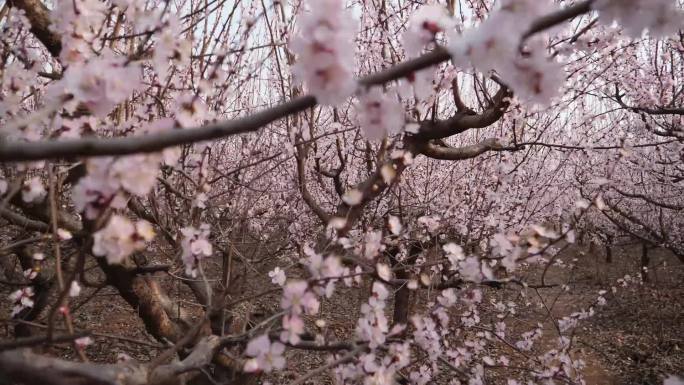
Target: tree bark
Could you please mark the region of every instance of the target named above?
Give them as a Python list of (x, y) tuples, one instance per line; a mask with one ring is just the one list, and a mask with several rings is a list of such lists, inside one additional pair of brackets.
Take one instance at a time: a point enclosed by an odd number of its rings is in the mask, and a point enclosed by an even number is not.
[(63, 47), (62, 46), (60, 37), (49, 29), (50, 23), (50, 10), (39, 0), (9, 0), (9, 6), (23, 10), (31, 25), (30, 30), (37, 39), (43, 44), (53, 57), (58, 58)]

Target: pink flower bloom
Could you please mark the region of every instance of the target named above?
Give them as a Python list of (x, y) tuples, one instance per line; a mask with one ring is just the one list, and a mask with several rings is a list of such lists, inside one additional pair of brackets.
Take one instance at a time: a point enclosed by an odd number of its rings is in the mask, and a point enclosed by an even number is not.
[(389, 295), (389, 292), (385, 286), (381, 283), (377, 281), (373, 283), (372, 290), (372, 294), (369, 299), (368, 303), (372, 308), (377, 309), (383, 309), (385, 306), (385, 302)]
[(209, 119), (209, 113), (206, 105), (199, 97), (192, 94), (185, 94), (178, 98), (176, 107), (175, 118), (177, 122), (181, 127), (186, 128), (195, 127), (204, 123), (204, 121)]
[(465, 255), (461, 246), (457, 245), (454, 243), (446, 243), (442, 248), (447, 254), (446, 256), (450, 263), (452, 269), (457, 269), (459, 263), (465, 259)]
[(303, 321), (300, 316), (294, 315), (285, 315), (282, 320), (282, 323), (284, 331), (281, 333), (280, 340), (285, 343), (288, 343), (292, 345), (296, 345), (301, 340), (300, 337), (304, 332), (304, 328), (305, 326)]
[(372, 259), (376, 257), (380, 251), (382, 251), (384, 247), (382, 243), (382, 233), (379, 231), (372, 231), (367, 233), (365, 237), (364, 250), (364, 257), (368, 259)]
[(493, 276), (491, 269), (487, 265), (483, 263), (476, 257), (470, 257), (465, 260), (459, 263), (459, 272), (462, 278), (467, 281), (479, 283), (484, 279), (491, 279)]
[(190, 41), (181, 37), (183, 34), (179, 19), (176, 15), (170, 14), (160, 33), (155, 34), (155, 43), (152, 64), (159, 77), (160, 82), (164, 82), (168, 74), (168, 69), (170, 60), (176, 60), (180, 65), (184, 65), (189, 62), (192, 46)]
[(548, 12), (552, 8), (548, 1), (529, 0), (519, 1), (503, 1), (500, 8), (492, 13), (486, 21), (458, 36), (453, 36), (449, 49), (456, 65), (461, 66), (471, 64), (482, 72), (496, 71), (506, 83), (522, 100), (543, 105), (548, 104), (551, 98), (557, 95), (564, 80), (564, 73), (561, 65), (546, 55), (546, 47), (535, 40), (526, 47), (526, 55), (521, 55), (518, 48), (522, 37), (534, 19)]
[(682, 377), (677, 376), (673, 375), (670, 375), (664, 380), (663, 385), (684, 385), (684, 378)]
[(103, 23), (107, 9), (106, 5), (100, 1), (94, 0), (56, 0), (52, 8), (54, 11), (50, 13), (51, 22), (50, 29), (62, 38), (62, 45), (63, 49), (60, 53), (60, 58), (62, 63), (70, 65), (80, 62), (95, 55), (89, 43), (96, 39), (96, 33)]
[(426, 228), (428, 232), (433, 233), (439, 229), (440, 225), (440, 218), (437, 216), (423, 216), (418, 218), (418, 223), (422, 225)]
[(26, 279), (32, 280), (36, 278), (39, 272), (33, 269), (26, 269), (28, 270), (24, 270), (23, 274)]
[(146, 196), (156, 184), (156, 180), (159, 169), (160, 154), (139, 154), (116, 158), (108, 157), (90, 158), (86, 163), (88, 174), (80, 180), (73, 188), (72, 197), (77, 210), (85, 212), (86, 219), (96, 219), (103, 210), (109, 207), (121, 208), (125, 204), (120, 197), (121, 189), (138, 196)]
[(396, 97), (385, 95), (380, 88), (375, 87), (359, 96), (357, 107), (357, 111), (359, 118), (359, 123), (366, 138), (370, 140), (380, 140), (389, 134), (394, 134), (399, 132), (403, 129), (405, 121), (404, 111), (403, 107)]
[(454, 28), (455, 22), (449, 15), (443, 6), (435, 5), (424, 5), (417, 10), (412, 16), (409, 22), (409, 26), (402, 36), (404, 47), (408, 56), (417, 56), (427, 44), (434, 41), (437, 33)]
[(286, 280), (286, 276), (284, 272), (280, 267), (276, 267), (276, 268), (268, 273), (269, 277), (271, 277), (271, 282), (280, 286), (284, 285)]
[(304, 313), (311, 315), (315, 314), (318, 312), (320, 304), (316, 297), (312, 292), (308, 290), (308, 285), (306, 281), (299, 280), (288, 282), (285, 286), (282, 299), (281, 300), (281, 307), (295, 315), (298, 315)]
[(599, 11), (600, 20), (606, 24), (610, 25), (613, 21), (617, 21), (628, 35), (635, 38), (641, 37), (644, 30), (648, 30), (653, 37), (663, 37), (674, 34), (683, 26), (684, 14), (677, 6), (677, 2), (670, 0), (598, 0), (593, 3), (593, 7)]
[(109, 264), (121, 264), (125, 258), (134, 252), (142, 250), (146, 247), (146, 242), (151, 241), (154, 235), (150, 225), (145, 221), (140, 221), (135, 224), (125, 217), (118, 215), (113, 215), (106, 226), (93, 235), (94, 242), (93, 247), (93, 253), (97, 256), (105, 256)]
[(208, 224), (202, 224), (199, 229), (192, 227), (188, 227), (181, 229), (181, 231), (183, 238), (181, 242), (182, 250), (181, 258), (185, 266), (187, 275), (194, 277), (197, 275), (197, 265), (199, 261), (213, 254), (213, 248), (211, 244), (208, 240), (210, 233), (210, 229)]
[(34, 294), (33, 288), (29, 286), (18, 290), (10, 294), (9, 298), (14, 304), (11, 314), (12, 318), (13, 317), (18, 314), (22, 311), (27, 308), (31, 308), (34, 306), (34, 302), (32, 298)]
[(387, 281), (391, 280), (392, 276), (392, 272), (389, 266), (389, 265), (383, 263), (380, 263), (376, 264), (376, 270), (379, 277), (385, 281)]
[(124, 101), (140, 86), (141, 69), (138, 64), (126, 63), (124, 58), (116, 57), (112, 54), (106, 54), (84, 63), (72, 64), (66, 69), (63, 79), (54, 85), (52, 93), (72, 95), (74, 99), (69, 103), (74, 109), (80, 102), (98, 117), (105, 117), (115, 106)]
[(93, 342), (91, 338), (86, 336), (87, 337), (82, 337), (75, 340), (74, 341), (78, 348), (81, 349), (85, 349), (87, 346), (92, 344)]
[(379, 367), (372, 376), (367, 376), (364, 380), (363, 385), (391, 385), (396, 383), (395, 378), (395, 371), (385, 367)]
[(342, 199), (344, 203), (350, 206), (354, 206), (358, 205), (362, 202), (363, 196), (362, 192), (357, 189), (351, 189), (346, 192)]
[(310, 12), (300, 14), (298, 20), (300, 27), (299, 34), (290, 42), (290, 48), (298, 57), (292, 71), (297, 80), (306, 84), (309, 90), (316, 98), (319, 103), (326, 105), (336, 105), (341, 103), (350, 96), (356, 90), (356, 82), (354, 78), (354, 40), (357, 27), (349, 12), (344, 9), (342, 0), (317, 0), (310, 2)]
[(37, 202), (42, 200), (46, 197), (47, 193), (39, 177), (33, 177), (23, 183), (22, 192), (22, 201), (29, 203)]
[(247, 360), (244, 369), (247, 372), (255, 372), (260, 371), (269, 372), (275, 369), (281, 369), (285, 367), (285, 358), (282, 356), (285, 350), (285, 346), (279, 342), (274, 342), (272, 343), (267, 335), (261, 335), (248, 343), (245, 353), (249, 356), (254, 358)]
[(458, 299), (456, 292), (453, 288), (448, 288), (450, 289), (443, 290), (441, 294), (438, 298), (438, 302), (443, 306), (448, 308), (456, 304), (456, 303)]
[(398, 217), (390, 215), (388, 218), (388, 227), (391, 233), (395, 235), (399, 235), (401, 233), (402, 229), (402, 225), (400, 220)]
[(69, 240), (73, 238), (73, 235), (67, 230), (60, 228), (57, 231), (57, 233), (60, 239), (61, 240), (66, 241), (64, 240)]
[(119, 182), (121, 187), (132, 194), (139, 196), (144, 196), (148, 194), (156, 184), (159, 167), (159, 159), (158, 155), (140, 154), (122, 157), (115, 160), (109, 170), (109, 176)]

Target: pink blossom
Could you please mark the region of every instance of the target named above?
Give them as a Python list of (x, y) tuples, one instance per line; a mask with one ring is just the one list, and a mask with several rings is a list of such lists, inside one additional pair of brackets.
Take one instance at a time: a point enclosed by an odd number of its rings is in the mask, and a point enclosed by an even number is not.
[(352, 189), (348, 191), (347, 191), (343, 197), (342, 198), (343, 202), (350, 206), (355, 206), (360, 204), (363, 198), (363, 194), (357, 189)]
[(455, 289), (451, 288), (448, 289), (444, 290), (443, 290), (441, 294), (438, 298), (438, 302), (443, 306), (448, 308), (456, 304), (458, 300)]
[(530, 0), (516, 1), (503, 1), (501, 7), (495, 11), (480, 25), (465, 32), (460, 36), (452, 36), (449, 49), (456, 65), (464, 66), (469, 63), (482, 72), (496, 71), (506, 83), (520, 98), (533, 104), (546, 105), (557, 95), (564, 80), (562, 66), (546, 55), (546, 48), (538, 41), (533, 41), (527, 45), (525, 55), (521, 54), (519, 50), (521, 38), (528, 28), (532, 20), (548, 12), (552, 5), (547, 1)]
[(305, 331), (304, 327), (305, 327), (303, 320), (297, 315), (285, 315), (282, 320), (282, 325), (284, 330), (281, 334), (280, 339), (282, 342), (292, 344), (290, 345), (295, 345), (300, 342), (301, 338), (300, 337)]
[(86, 337), (82, 337), (75, 340), (74, 341), (78, 348), (81, 349), (85, 349), (87, 346), (92, 344), (93, 342), (91, 338), (87, 336)]
[(32, 287), (29, 286), (18, 290), (10, 294), (9, 298), (14, 304), (11, 314), (12, 318), (13, 317), (18, 314), (22, 311), (27, 308), (31, 308), (34, 306), (34, 302), (32, 298), (34, 295), (34, 291)]
[(417, 56), (427, 44), (434, 41), (437, 33), (454, 28), (455, 24), (454, 20), (448, 15), (447, 11), (443, 6), (435, 5), (424, 5), (414, 12), (410, 19), (408, 29), (403, 33), (402, 38), (404, 47), (408, 56)]
[(271, 279), (271, 282), (280, 286), (282, 286), (285, 284), (286, 278), (285, 272), (279, 267), (274, 267), (276, 268), (268, 273), (268, 274)]
[(192, 48), (191, 41), (179, 36), (183, 36), (182, 30), (179, 19), (176, 15), (170, 14), (160, 33), (155, 35), (155, 43), (152, 62), (155, 70), (161, 82), (167, 77), (169, 64), (170, 60), (175, 60), (181, 65), (186, 65), (189, 61)]
[(97, 218), (104, 209), (108, 207), (122, 208), (124, 203), (119, 192), (123, 190), (135, 195), (144, 196), (148, 194), (155, 185), (160, 163), (158, 154), (140, 154), (118, 158), (104, 157), (87, 159), (86, 165), (88, 173), (85, 177), (81, 178), (72, 191), (72, 197), (77, 210), (85, 212), (86, 218), (91, 219)]
[(459, 263), (465, 259), (465, 255), (461, 246), (457, 245), (454, 243), (446, 243), (442, 248), (447, 254), (447, 258), (451, 265), (452, 269), (457, 269)]
[(364, 258), (371, 259), (376, 257), (380, 251), (382, 251), (384, 247), (382, 244), (382, 233), (379, 231), (372, 231), (367, 233), (365, 237), (364, 250)]
[(359, 102), (357, 105), (357, 112), (359, 116), (359, 121), (365, 137), (370, 140), (380, 140), (388, 134), (394, 134), (400, 132), (403, 128), (405, 121), (403, 106), (399, 102), (395, 96), (388, 95), (384, 94), (380, 88), (375, 87), (359, 96)]
[(316, 98), (319, 103), (327, 105), (336, 105), (341, 103), (350, 96), (356, 90), (356, 82), (354, 78), (354, 41), (356, 29), (356, 23), (344, 8), (342, 0), (319, 0), (310, 2), (310, 12), (305, 12), (299, 15), (298, 20), (300, 31), (290, 44), (290, 48), (298, 57), (292, 71), (297, 80), (306, 84), (309, 90)]
[(255, 372), (260, 371), (269, 372), (275, 369), (280, 369), (284, 368), (286, 362), (283, 354), (285, 350), (285, 346), (279, 342), (274, 342), (272, 343), (267, 335), (262, 335), (250, 341), (247, 346), (245, 353), (252, 358), (246, 361), (244, 368), (245, 372)]
[(204, 121), (209, 119), (209, 112), (206, 105), (198, 96), (191, 94), (185, 94), (177, 99), (175, 117), (176, 121), (181, 127), (186, 128), (195, 127), (202, 124)]
[(124, 59), (115, 57), (111, 54), (107, 54), (83, 63), (73, 64), (65, 71), (63, 79), (53, 86), (52, 93), (72, 95), (73, 99), (70, 104), (74, 109), (80, 102), (98, 117), (105, 117), (115, 106), (124, 101), (139, 87), (141, 70), (138, 65), (130, 63), (126, 64)]
[(59, 239), (64, 241), (69, 240), (73, 239), (73, 235), (67, 230), (60, 228), (58, 228), (57, 232)]
[(311, 315), (318, 313), (320, 304), (316, 297), (312, 292), (308, 290), (308, 285), (306, 281), (297, 280), (299, 281), (290, 281), (285, 285), (283, 295), (281, 302), (281, 307), (295, 315), (298, 315), (304, 313)]
[(202, 224), (199, 229), (192, 227), (186, 227), (181, 230), (182, 238), (181, 243), (182, 251), (181, 258), (185, 266), (185, 271), (187, 275), (194, 277), (197, 275), (197, 264), (203, 259), (212, 255), (213, 253), (213, 249), (212, 245), (208, 240), (210, 233), (210, 228), (208, 224)]
[(626, 33), (631, 37), (637, 38), (641, 36), (644, 30), (648, 30), (651, 35), (657, 38), (675, 34), (680, 27), (684, 26), (684, 14), (677, 6), (676, 1), (668, 0), (598, 0), (593, 3), (593, 7), (599, 11), (600, 18), (605, 24), (610, 24), (614, 21), (618, 22)]
[(399, 235), (401, 233), (402, 229), (402, 225), (400, 220), (398, 217), (390, 215), (388, 218), (388, 222), (387, 222), (390, 232), (395, 235)]
[(388, 281), (392, 279), (392, 272), (389, 266), (389, 265), (383, 263), (380, 263), (376, 264), (376, 270), (378, 275), (382, 280), (387, 281)]
[(484, 279), (493, 279), (493, 274), (490, 268), (486, 264), (481, 262), (477, 257), (469, 257), (463, 261), (459, 262), (459, 272), (462, 278), (467, 281), (474, 282), (480, 282)]
[(125, 217), (118, 215), (113, 215), (107, 224), (104, 228), (94, 233), (93, 238), (93, 253), (97, 256), (105, 256), (109, 264), (121, 264), (125, 258), (134, 252), (142, 250), (146, 247), (146, 242), (149, 242), (154, 236), (151, 226), (145, 221), (139, 221), (135, 224)]
[(38, 177), (32, 177), (23, 184), (22, 191), (22, 199), (24, 202), (31, 203), (37, 202), (42, 200), (46, 197), (47, 193), (40, 178)]
[(114, 161), (109, 170), (109, 177), (114, 179), (127, 191), (138, 196), (144, 196), (149, 193), (156, 183), (159, 170), (159, 157), (155, 155), (141, 154), (129, 156), (121, 157)]
[(357, 321), (356, 333), (359, 338), (369, 342), (369, 346), (373, 349), (379, 346), (385, 342), (389, 327), (388, 321), (384, 313), (385, 301), (389, 294), (385, 286), (378, 282), (373, 282), (372, 294), (367, 304), (363, 304), (361, 308), (362, 317)]

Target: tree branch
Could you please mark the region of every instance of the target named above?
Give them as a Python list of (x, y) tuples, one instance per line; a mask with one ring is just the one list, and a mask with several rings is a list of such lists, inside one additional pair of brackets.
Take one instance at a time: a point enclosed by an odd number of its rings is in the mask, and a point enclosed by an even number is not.
[(420, 148), (420, 153), (433, 159), (448, 160), (461, 160), (473, 158), (489, 151), (513, 151), (517, 148), (510, 148), (502, 145), (497, 138), (490, 138), (476, 144), (455, 148), (449, 147), (429, 142), (424, 143)]
[(31, 32), (47, 49), (53, 57), (59, 57), (62, 47), (60, 37), (49, 29), (50, 23), (50, 10), (39, 0), (9, 0), (9, 6), (23, 10), (31, 25)]

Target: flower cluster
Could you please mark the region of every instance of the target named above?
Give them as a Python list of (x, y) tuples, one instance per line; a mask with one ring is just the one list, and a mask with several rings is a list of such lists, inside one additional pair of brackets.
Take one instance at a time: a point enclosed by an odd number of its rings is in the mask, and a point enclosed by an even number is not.
[(39, 177), (32, 177), (25, 182), (22, 187), (22, 201), (29, 203), (40, 202), (46, 197), (47, 193)]
[(120, 193), (123, 190), (138, 196), (146, 196), (155, 185), (161, 156), (157, 154), (138, 154), (119, 158), (105, 157), (87, 159), (86, 164), (88, 173), (73, 187), (73, 201), (77, 209), (84, 212), (87, 219), (96, 219), (106, 207), (122, 208), (126, 203)]
[(527, 0), (521, 1), (508, 0), (501, 3), (500, 8), (492, 14), (476, 28), (469, 29), (460, 36), (455, 36), (449, 47), (455, 63), (462, 66), (471, 64), (482, 72), (495, 71), (520, 98), (533, 103), (547, 104), (551, 98), (557, 95), (564, 78), (562, 66), (548, 57), (544, 46), (536, 41), (521, 48), (521, 39), (530, 27), (532, 21), (548, 12), (550, 5), (548, 1)]
[(93, 234), (93, 255), (106, 257), (109, 264), (119, 264), (123, 262), (125, 258), (132, 254), (133, 252), (143, 250), (146, 246), (146, 242), (151, 241), (154, 237), (154, 231), (152, 227), (148, 222), (141, 220), (135, 223), (123, 216), (119, 215), (113, 215), (106, 226)]
[(182, 35), (182, 30), (179, 18), (175, 15), (169, 15), (168, 20), (164, 23), (164, 27), (159, 33), (155, 35), (155, 44), (152, 63), (155, 70), (160, 79), (165, 79), (168, 73), (169, 63), (170, 60), (175, 60), (181, 65), (189, 62), (192, 46), (190, 40), (178, 37)]
[(10, 294), (9, 298), (13, 303), (14, 305), (12, 309), (11, 316), (13, 317), (18, 314), (23, 310), (27, 308), (31, 308), (34, 306), (34, 302), (32, 298), (34, 296), (34, 292), (32, 287), (29, 286), (18, 290)]
[(316, 98), (319, 103), (327, 105), (337, 105), (353, 94), (356, 88), (356, 82), (354, 78), (354, 40), (357, 27), (349, 12), (345, 10), (342, 0), (318, 0), (310, 2), (310, 12), (301, 14), (298, 19), (300, 28), (299, 34), (291, 41), (290, 47), (298, 58), (292, 69), (294, 75), (297, 80), (306, 84), (309, 90)]
[(69, 100), (64, 106), (69, 112), (74, 112), (77, 107), (85, 106), (97, 117), (104, 118), (111, 112), (113, 108), (127, 99), (140, 86), (142, 70), (138, 64), (128, 62), (122, 57), (116, 56), (110, 52), (105, 52), (104, 54), (85, 62), (74, 63), (67, 68), (62, 79), (48, 91), (54, 99)]
[(286, 276), (284, 271), (279, 267), (274, 267), (276, 268), (268, 273), (268, 274), (271, 279), (272, 284), (277, 284), (278, 286), (282, 286), (285, 284), (286, 280)]
[(208, 240), (210, 233), (210, 228), (208, 224), (202, 224), (199, 229), (192, 227), (187, 227), (180, 230), (183, 237), (181, 242), (182, 250), (181, 258), (184, 264), (186, 275), (197, 277), (197, 270), (199, 261), (212, 255), (213, 251), (212, 245)]
[(617, 21), (628, 35), (636, 38), (641, 36), (644, 30), (648, 30), (650, 35), (657, 38), (667, 36), (676, 33), (678, 29), (684, 27), (684, 14), (677, 6), (675, 1), (669, 0), (597, 0), (593, 3), (593, 7), (599, 11), (600, 19), (607, 24)]
[(315, 294), (310, 290), (307, 282), (300, 280), (294, 280), (289, 282), (285, 285), (281, 302), (281, 307), (288, 312), (295, 315), (307, 314), (312, 315), (318, 313), (320, 304)]
[(53, 10), (50, 14), (51, 20), (50, 29), (62, 38), (62, 49), (60, 53), (61, 62), (67, 64), (72, 64), (85, 61), (88, 58), (95, 56), (95, 52), (91, 47), (105, 18), (105, 14), (107, 10), (105, 3), (97, 0), (58, 0), (54, 2)]
[(363, 304), (361, 308), (362, 317), (358, 321), (356, 332), (358, 338), (364, 341), (368, 341), (370, 349), (374, 349), (381, 345), (385, 342), (386, 336), (389, 330), (389, 324), (384, 312), (385, 308), (385, 302), (389, 295), (387, 288), (382, 284), (378, 282), (373, 283), (371, 298), (370, 296), (367, 304)]
[(330, 299), (334, 291), (336, 282), (338, 281), (337, 277), (349, 275), (350, 271), (349, 267), (343, 267), (339, 257), (332, 255), (325, 257), (321, 254), (316, 252), (307, 245), (304, 248), (304, 253), (309, 257), (301, 262), (307, 267), (311, 278), (317, 281), (313, 289), (320, 295), (324, 295)]
[(403, 45), (408, 56), (415, 56), (421, 53), (422, 49), (429, 43), (434, 42), (438, 33), (452, 30), (455, 26), (455, 22), (448, 14), (444, 7), (436, 5), (426, 5), (418, 9), (412, 16), (409, 22), (409, 28), (402, 34)]
[(251, 340), (248, 344), (245, 353), (252, 358), (247, 360), (244, 366), (244, 370), (247, 372), (256, 372), (260, 371), (269, 372), (275, 369), (280, 369), (284, 368), (286, 362), (283, 354), (285, 350), (285, 346), (279, 342), (271, 342), (268, 335), (262, 335)]
[(381, 89), (376, 87), (371, 89), (359, 96), (359, 102), (357, 105), (357, 109), (359, 117), (359, 123), (363, 131), (365, 137), (369, 140), (380, 140), (389, 134), (394, 134), (402, 130), (405, 122), (403, 106), (396, 97), (384, 94)]

